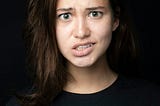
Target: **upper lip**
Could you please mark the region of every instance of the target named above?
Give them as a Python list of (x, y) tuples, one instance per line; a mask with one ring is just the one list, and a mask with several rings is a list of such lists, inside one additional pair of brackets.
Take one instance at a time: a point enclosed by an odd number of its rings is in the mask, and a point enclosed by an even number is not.
[(95, 42), (86, 42), (82, 43), (77, 43), (72, 46), (72, 49), (75, 49), (79, 46), (81, 46), (89, 44), (95, 44)]

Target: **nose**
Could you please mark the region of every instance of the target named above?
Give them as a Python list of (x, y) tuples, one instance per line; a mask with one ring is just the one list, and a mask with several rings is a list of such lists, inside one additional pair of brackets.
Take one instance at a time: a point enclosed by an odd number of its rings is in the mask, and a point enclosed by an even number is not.
[(90, 36), (90, 30), (88, 26), (87, 22), (85, 18), (78, 18), (76, 21), (75, 19), (76, 23), (75, 21), (74, 32), (74, 37), (76, 38), (83, 39), (89, 36)]

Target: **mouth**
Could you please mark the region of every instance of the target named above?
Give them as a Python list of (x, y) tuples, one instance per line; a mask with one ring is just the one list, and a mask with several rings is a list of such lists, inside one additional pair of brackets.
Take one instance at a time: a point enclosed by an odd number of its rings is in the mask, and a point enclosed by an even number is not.
[(79, 57), (86, 56), (92, 52), (94, 48), (94, 45), (97, 43), (91, 42), (86, 42), (88, 43), (83, 43), (74, 45), (72, 49), (73, 49), (73, 55)]
[(81, 51), (88, 48), (93, 46), (95, 43), (90, 43), (88, 44), (80, 45), (74, 48), (75, 49), (79, 51)]
[(73, 45), (72, 49), (75, 49), (80, 51), (93, 46), (94, 44), (95, 46), (95, 42), (88, 42), (86, 43), (78, 43), (74, 45)]

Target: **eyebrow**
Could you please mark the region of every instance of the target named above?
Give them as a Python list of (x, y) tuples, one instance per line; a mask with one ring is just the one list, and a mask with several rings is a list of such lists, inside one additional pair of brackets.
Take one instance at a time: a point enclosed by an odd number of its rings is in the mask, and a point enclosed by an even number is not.
[(106, 8), (102, 6), (99, 6), (95, 7), (85, 8), (88, 10), (95, 10), (100, 9), (104, 9)]
[(72, 8), (60, 8), (55, 11), (70, 11), (74, 9)]
[[(100, 9), (104, 9), (106, 8), (102, 6), (98, 6), (96, 7), (90, 7), (85, 9), (88, 10), (95, 10)], [(72, 8), (60, 8), (55, 11), (72, 11), (74, 9)]]

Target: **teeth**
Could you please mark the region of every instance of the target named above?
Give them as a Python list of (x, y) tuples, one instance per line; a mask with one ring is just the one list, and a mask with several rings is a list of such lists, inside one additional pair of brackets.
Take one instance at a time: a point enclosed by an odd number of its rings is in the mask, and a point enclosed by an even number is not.
[(76, 49), (76, 50), (80, 51), (90, 47), (94, 44), (87, 44), (89, 45), (78, 46)]

